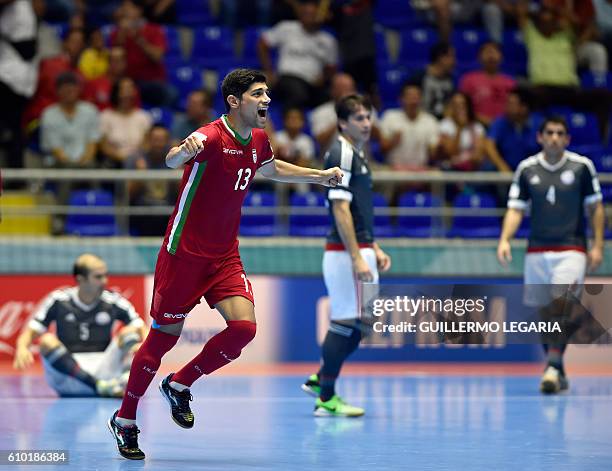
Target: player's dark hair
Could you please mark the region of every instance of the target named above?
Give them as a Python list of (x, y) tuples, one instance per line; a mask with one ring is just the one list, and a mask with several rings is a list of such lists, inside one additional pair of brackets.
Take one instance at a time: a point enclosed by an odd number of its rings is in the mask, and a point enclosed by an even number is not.
[(354, 94), (346, 96), (342, 98), (336, 103), (335, 108), (338, 120), (342, 120), (347, 121), (351, 114), (353, 114), (361, 105), (369, 111), (372, 109), (372, 106), (369, 98), (366, 96)]
[(452, 51), (452, 45), (447, 42), (440, 42), (433, 45), (430, 50), (430, 63), (434, 63), (438, 61), (442, 57), (448, 54)]
[(229, 111), (230, 107), (227, 99), (231, 94), (240, 99), (253, 83), (266, 83), (266, 77), (262, 72), (252, 69), (235, 69), (226, 75), (222, 82), (221, 89), (224, 103), (227, 111)]
[(79, 275), (81, 275), (86, 278), (89, 274), (90, 271), (88, 266), (86, 264), (80, 263), (79, 262), (80, 258), (76, 260), (73, 266), (73, 275), (75, 278)]
[(541, 124), (539, 130), (540, 133), (543, 133), (549, 123), (558, 124), (562, 125), (567, 133), (569, 134), (569, 128), (566, 120), (563, 116), (559, 115), (553, 115), (545, 118)]

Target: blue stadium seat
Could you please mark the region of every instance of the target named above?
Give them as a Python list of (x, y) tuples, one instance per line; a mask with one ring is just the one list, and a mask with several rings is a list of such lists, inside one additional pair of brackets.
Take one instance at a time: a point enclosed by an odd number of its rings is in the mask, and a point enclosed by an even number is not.
[(321, 214), (299, 214), (299, 210), (322, 208), (326, 208), (326, 197), (324, 193), (308, 192), (310, 193), (298, 194), (292, 195), (290, 199), (291, 212), (289, 218), (289, 234), (294, 236), (313, 237), (318, 237), (325, 236), (329, 229), (329, 218), (326, 212), (322, 210)]
[(374, 31), (375, 36), (376, 58), (377, 62), (383, 64), (391, 62), (391, 58), (389, 52), (388, 46), (387, 45), (385, 31), (381, 28), (377, 26)]
[(180, 36), (177, 28), (176, 27), (165, 25), (163, 28), (166, 38), (167, 46), (167, 50), (165, 55), (164, 60), (168, 62), (183, 59), (183, 55), (180, 42)]
[(376, 21), (386, 27), (396, 29), (402, 29), (407, 26), (415, 24), (418, 20), (418, 19), (408, 0), (376, 0), (374, 8), (374, 17)]
[[(240, 234), (246, 236), (271, 236), (275, 234), (276, 224), (276, 218), (275, 214), (245, 214), (241, 216)], [(249, 192), (246, 197), (243, 206), (245, 208), (274, 208), (276, 205), (276, 196), (274, 192)]]
[(430, 48), (438, 41), (438, 36), (436, 31), (432, 28), (415, 28), (402, 31), (401, 38), (400, 61), (411, 64), (413, 68), (423, 68), (429, 61)]
[(379, 91), (384, 108), (394, 108), (399, 107), (399, 103), (398, 99), (402, 84), (409, 78), (409, 73), (408, 69), (400, 65), (389, 65), (383, 66), (379, 64), (377, 68), (378, 72), (378, 79)]
[(452, 34), (452, 43), (455, 47), (457, 62), (477, 62), (479, 50), (482, 44), (488, 40), (488, 35), (484, 30), (472, 28), (465, 28), (461, 29), (455, 29)]
[[(70, 235), (89, 236), (112, 236), (118, 233), (114, 214), (84, 214), (74, 213), (68, 215), (65, 224), (65, 232)], [(77, 190), (70, 193), (68, 205), (74, 208), (81, 206), (92, 207), (112, 207), (114, 204), (113, 199), (113, 195), (109, 192), (101, 190)]]
[(172, 128), (174, 117), (173, 111), (171, 109), (162, 107), (150, 107), (145, 109), (151, 116), (155, 125), (161, 125), (168, 129)]
[(207, 69), (213, 69), (215, 70), (232, 66), (238, 62), (239, 58), (234, 57), (234, 42), (232, 30), (226, 27), (212, 26), (205, 26), (207, 27), (196, 28), (194, 32), (193, 46), (191, 56), (199, 65)]
[(209, 0), (177, 0), (176, 4), (177, 16), (177, 23), (186, 26), (200, 26), (214, 23), (214, 18), (211, 14), (209, 7)]
[(603, 148), (591, 148), (590, 152), (589, 154), (585, 153), (583, 154), (591, 159), (595, 165), (598, 172), (603, 172), (605, 173), (612, 172), (612, 147)]
[[(395, 234), (395, 230), (392, 224), (391, 218), (389, 214), (382, 215), (374, 215), (374, 237), (393, 237)], [(388, 203), (384, 195), (377, 193), (373, 193), (373, 204), (374, 208), (388, 209), (389, 207)]]
[(187, 97), (192, 91), (202, 88), (202, 71), (200, 68), (193, 66), (181, 64), (177, 67), (168, 68), (168, 75), (171, 85), (175, 87), (179, 96), (179, 100), (178, 107), (184, 110)]
[(612, 72), (607, 72), (607, 74), (602, 76), (600, 75), (594, 75), (591, 71), (586, 71), (580, 75), (581, 88), (586, 89), (603, 88), (612, 89)]
[[(454, 215), (452, 226), (448, 233), (448, 237), (481, 238), (494, 238), (499, 237), (501, 230), (501, 219), (497, 216), (480, 216)], [(489, 209), (496, 208), (496, 203), (494, 198), (487, 194), (460, 194), (455, 198), (454, 205), (454, 209), (476, 208)]]
[(572, 112), (568, 114), (565, 114), (570, 130), (572, 144), (578, 146), (601, 144), (602, 140), (601, 139), (597, 118), (592, 113)]
[[(398, 226), (397, 231), (399, 236), (422, 238), (440, 236), (442, 231), (439, 216), (425, 215), (403, 215), (398, 217)], [(400, 196), (398, 203), (398, 208), (441, 208), (441, 203), (440, 199), (426, 192), (407, 192)]]
[(504, 59), (502, 65), (502, 69), (507, 72), (520, 70), (521, 71), (526, 71), (527, 57), (527, 52), (521, 31), (512, 29), (505, 29), (503, 35), (502, 51)]
[[(244, 29), (243, 36), (242, 59), (242, 63), (246, 66), (261, 68), (261, 65), (257, 53), (257, 45), (260, 35), (267, 28), (257, 27), (248, 27)], [(272, 61), (274, 66), (276, 66), (278, 59), (278, 49), (275, 48), (270, 51)]]

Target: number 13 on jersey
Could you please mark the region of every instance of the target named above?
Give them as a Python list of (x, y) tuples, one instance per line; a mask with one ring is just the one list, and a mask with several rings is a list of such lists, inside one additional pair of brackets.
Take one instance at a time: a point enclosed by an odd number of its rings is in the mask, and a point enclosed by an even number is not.
[(245, 169), (239, 169), (237, 173), (237, 178), (234, 189), (235, 191), (240, 190), (244, 190), (248, 186), (252, 173), (250, 167)]

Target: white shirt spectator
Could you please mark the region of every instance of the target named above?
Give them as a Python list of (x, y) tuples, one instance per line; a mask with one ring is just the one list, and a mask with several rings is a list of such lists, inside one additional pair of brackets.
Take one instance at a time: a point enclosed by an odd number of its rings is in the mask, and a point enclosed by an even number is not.
[(70, 118), (63, 112), (59, 105), (51, 105), (43, 112), (41, 120), (41, 148), (45, 151), (50, 153), (53, 149), (62, 149), (72, 163), (78, 162), (84, 155), (88, 144), (98, 142), (100, 138), (99, 114), (97, 108), (88, 102), (77, 102), (75, 114)]
[(0, 80), (17, 94), (26, 97), (31, 97), (35, 92), (38, 76), (37, 61), (25, 61), (9, 42), (19, 42), (31, 40), (35, 40), (37, 35), (37, 21), (30, 1), (24, 0), (18, 0), (4, 5), (0, 21)]
[(128, 114), (120, 113), (110, 108), (102, 111), (100, 120), (102, 137), (106, 138), (110, 144), (115, 145), (120, 152), (124, 155), (128, 156), (136, 152), (141, 145), (147, 132), (152, 125), (152, 120), (149, 114), (143, 110), (139, 109), (133, 111)]
[(298, 155), (303, 159), (311, 161), (315, 158), (315, 147), (313, 139), (305, 133), (300, 134), (293, 140), (285, 130), (281, 130), (274, 135), (278, 147), (284, 147), (286, 150), (286, 155), (289, 161), (293, 161)]
[(289, 75), (301, 78), (311, 84), (322, 78), (323, 70), (326, 65), (335, 65), (338, 61), (338, 47), (336, 39), (330, 34), (321, 30), (312, 33), (306, 32), (299, 21), (282, 21), (262, 34), (267, 46), (279, 49), (279, 57), (277, 71), (279, 75)]
[[(479, 136), (482, 137), (486, 134), (484, 126), (478, 122), (474, 122), (473, 124), (462, 129), (459, 141), (459, 152), (471, 151), (474, 147), (475, 143), (475, 137)], [(445, 118), (440, 123), (440, 134), (451, 137), (455, 136), (457, 131), (457, 127), (454, 121), (449, 118)]]
[(383, 115), (380, 124), (380, 129), (385, 139), (389, 139), (395, 134), (399, 132), (401, 136), (399, 144), (388, 152), (387, 161), (390, 165), (400, 168), (426, 168), (428, 165), (430, 149), (438, 144), (440, 131), (438, 121), (430, 114), (424, 111), (420, 111), (415, 120), (410, 120), (402, 109), (389, 109)]

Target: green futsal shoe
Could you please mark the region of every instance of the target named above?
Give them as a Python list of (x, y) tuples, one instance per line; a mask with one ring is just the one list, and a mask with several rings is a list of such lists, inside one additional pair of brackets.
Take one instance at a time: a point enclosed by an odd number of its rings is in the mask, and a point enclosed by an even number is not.
[(320, 386), (318, 376), (317, 374), (312, 374), (305, 383), (301, 384), (301, 389), (306, 393), (314, 397), (319, 397), (321, 388)]
[(356, 417), (363, 416), (365, 412), (363, 408), (356, 407), (345, 403), (341, 397), (335, 395), (327, 401), (323, 401), (319, 398), (317, 398), (314, 411), (314, 415), (318, 417)]

